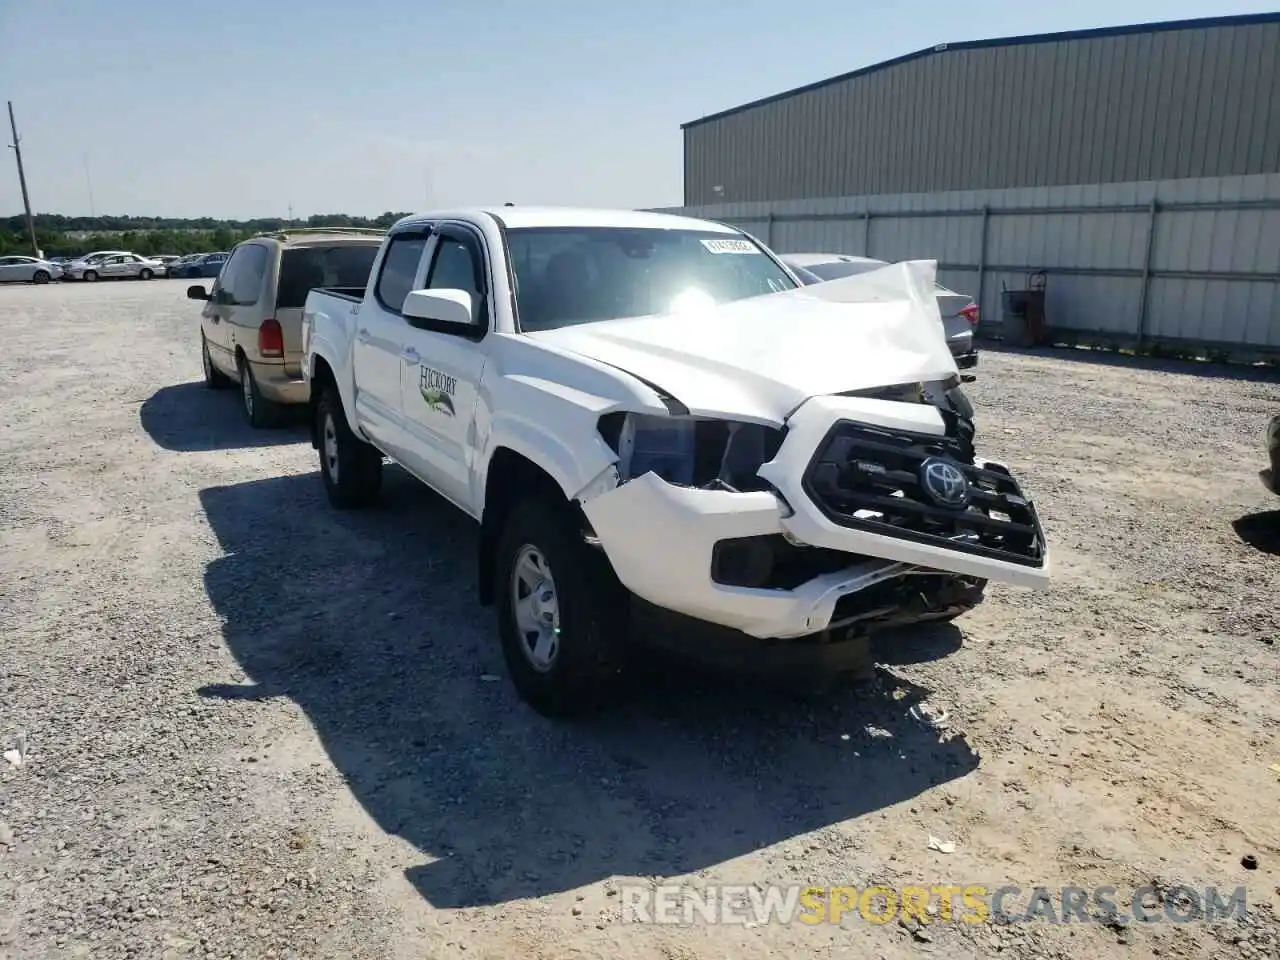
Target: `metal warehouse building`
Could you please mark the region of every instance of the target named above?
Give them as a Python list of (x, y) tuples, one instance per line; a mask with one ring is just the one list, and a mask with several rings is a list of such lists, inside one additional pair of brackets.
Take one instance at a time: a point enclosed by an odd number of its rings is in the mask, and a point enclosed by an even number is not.
[(737, 223), (784, 251), (845, 252), (887, 259), (936, 258), (942, 282), (979, 297), (985, 318), (997, 318), (1000, 287), (1022, 287), (1033, 270), (1047, 275), (1048, 317), (1056, 332), (1081, 339), (1171, 341), (1280, 351), (1280, 13), (1171, 22), (995, 40), (944, 44), (684, 124), (685, 211)]

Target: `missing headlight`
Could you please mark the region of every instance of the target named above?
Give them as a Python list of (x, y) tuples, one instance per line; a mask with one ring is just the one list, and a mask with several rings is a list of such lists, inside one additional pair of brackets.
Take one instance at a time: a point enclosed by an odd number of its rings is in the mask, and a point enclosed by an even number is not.
[(759, 466), (773, 459), (782, 443), (783, 431), (767, 426), (730, 421), (684, 417), (665, 417), (626, 413), (610, 413), (599, 420), (599, 434), (619, 456), (620, 483), (650, 472), (675, 485), (750, 491), (771, 489), (757, 474)]

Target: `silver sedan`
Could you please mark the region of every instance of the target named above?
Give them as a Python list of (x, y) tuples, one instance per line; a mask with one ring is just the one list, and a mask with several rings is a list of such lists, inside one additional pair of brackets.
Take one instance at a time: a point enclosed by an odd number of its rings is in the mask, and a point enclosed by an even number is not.
[(69, 279), (89, 281), (104, 279), (136, 278), (142, 280), (149, 280), (155, 277), (166, 275), (166, 270), (162, 263), (130, 253), (116, 253), (78, 261), (67, 266), (65, 273)]
[(0, 282), (21, 282), (41, 284), (62, 277), (62, 268), (57, 264), (30, 256), (0, 256)]

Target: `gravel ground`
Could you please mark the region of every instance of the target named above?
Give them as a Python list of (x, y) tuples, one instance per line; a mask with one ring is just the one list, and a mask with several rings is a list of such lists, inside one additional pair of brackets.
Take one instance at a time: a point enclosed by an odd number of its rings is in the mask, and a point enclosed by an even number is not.
[[(195, 314), (180, 282), (0, 288), (0, 410), (4, 425), (0, 478), (0, 735), (26, 762), (0, 762), (0, 957), (638, 958), (644, 960), (779, 957), (1277, 957), (1280, 872), (1280, 700), (1276, 653), (1280, 507), (1257, 483), (1263, 427), (1280, 402), (1275, 380), (1071, 354), (986, 354), (972, 388), (985, 453), (1009, 460), (1038, 499), (1055, 555), (1055, 586), (1041, 595), (994, 586), (987, 603), (951, 628), (886, 637), (875, 690), (777, 691), (714, 675), (664, 671), (608, 716), (570, 726), (540, 720), (518, 702), (504, 676), (490, 613), (474, 605), (473, 529), (425, 489), (393, 470), (382, 508), (346, 516), (329, 510), (301, 427), (256, 433), (243, 425), (234, 395), (200, 387)], [(620, 885), (660, 877), (692, 883), (1074, 885), (1088, 887), (1248, 887), (1249, 917), (1221, 924), (877, 924), (671, 927), (619, 922)], [(907, 716), (920, 700), (951, 714), (940, 735)], [(930, 836), (954, 843), (954, 853), (927, 849)]]

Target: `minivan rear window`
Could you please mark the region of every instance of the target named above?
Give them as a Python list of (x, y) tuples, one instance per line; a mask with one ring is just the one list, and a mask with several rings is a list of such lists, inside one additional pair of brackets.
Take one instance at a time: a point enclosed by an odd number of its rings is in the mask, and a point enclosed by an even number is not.
[(300, 247), (285, 250), (282, 255), (276, 308), (303, 308), (309, 290), (318, 287), (364, 287), (368, 282), (373, 262), (379, 249), (378, 244)]

